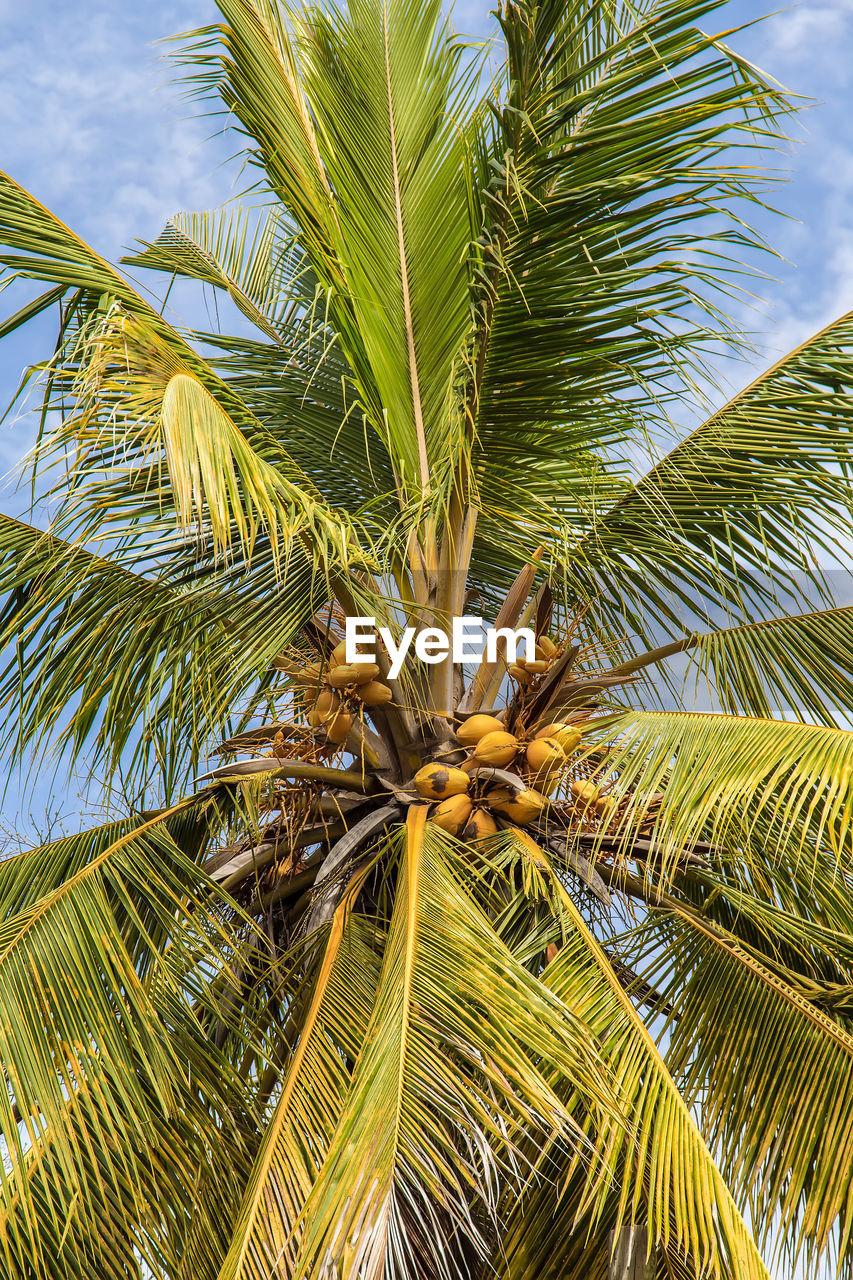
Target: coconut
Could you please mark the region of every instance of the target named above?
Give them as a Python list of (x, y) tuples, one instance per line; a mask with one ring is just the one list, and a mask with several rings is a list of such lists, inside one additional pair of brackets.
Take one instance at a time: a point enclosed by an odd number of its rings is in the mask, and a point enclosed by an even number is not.
[(536, 790), (545, 798), (552, 796), (559, 787), (563, 776), (560, 771), (549, 773), (540, 772), (536, 773), (525, 768), (522, 772), (523, 781), (528, 788)]
[(353, 717), (347, 710), (341, 710), (335, 717), (326, 727), (326, 734), (329, 741), (336, 744), (341, 744), (345, 741), (353, 723)]
[(333, 688), (342, 688), (353, 684), (360, 685), (368, 683), (376, 679), (379, 674), (379, 666), (373, 662), (359, 662), (351, 664), (343, 664), (333, 668), (329, 674), (329, 682)]
[(512, 800), (520, 791), (524, 790), (524, 786), (519, 778), (519, 784), (517, 788), (513, 788), (502, 784), (491, 786), (488, 790), (485, 801), (491, 809), (499, 809), (502, 804)]
[(308, 715), (311, 723), (315, 727), (319, 727), (328, 723), (337, 715), (341, 707), (341, 701), (337, 694), (329, 690), (322, 690)]
[(537, 649), (541, 649), (543, 657), (550, 659), (554, 657), (558, 651), (558, 647), (552, 639), (546, 635), (538, 637), (537, 644)]
[(544, 674), (549, 669), (549, 664), (547, 660), (538, 660), (526, 662), (526, 670), (529, 675), (536, 676)]
[(511, 678), (521, 685), (526, 686), (530, 680), (527, 670), (516, 662), (509, 666), (508, 672)]
[[(376, 639), (368, 636), (357, 640), (355, 646), (356, 653), (360, 656), (356, 661), (367, 661), (371, 662), (374, 660), (372, 655), (375, 651)], [(346, 651), (347, 647), (346, 642), (342, 641), (333, 649), (330, 659), (330, 665), (336, 666), (347, 664)], [(365, 648), (370, 652), (367, 656), (364, 652)]]
[(420, 768), (414, 777), (414, 784), (419, 794), (429, 799), (441, 799), (466, 792), (471, 782), (469, 775), (464, 770), (436, 762), (432, 762)]
[(585, 807), (593, 806), (597, 808), (600, 803), (600, 789), (593, 781), (578, 779), (571, 783), (571, 793), (574, 799)]
[(535, 739), (551, 738), (558, 742), (567, 754), (575, 749), (580, 743), (582, 739), (582, 732), (577, 726), (560, 722), (556, 722), (547, 725), (538, 730), (534, 735)]
[(333, 666), (339, 666), (346, 663), (346, 642), (342, 640), (333, 650), (330, 656), (330, 664)]
[[(546, 799), (537, 790), (526, 788), (513, 795), (509, 794), (509, 788), (496, 788), (494, 792), (490, 792), (486, 799), (490, 808), (504, 815), (520, 825), (525, 825), (536, 820), (541, 814), (546, 804)], [(500, 792), (496, 799), (495, 792)]]
[(312, 686), (318, 685), (324, 677), (325, 673), (324, 665), (318, 662), (313, 662), (296, 671), (293, 678), (301, 684)]
[(310, 714), (317, 701), (320, 694), (324, 691), (315, 687), (306, 687), (295, 691), (295, 698), (302, 706), (305, 712)]
[(457, 835), (467, 825), (472, 809), (472, 802), (466, 794), (454, 794), (443, 800), (431, 811), (430, 818), (434, 823), (452, 835)]
[(462, 838), (468, 841), (479, 840), (495, 834), (498, 830), (497, 821), (484, 809), (478, 808), (473, 810), (467, 823), (462, 832)]
[(565, 762), (566, 755), (560, 743), (555, 738), (537, 738), (528, 744), (526, 751), (526, 763), (528, 771), (535, 776), (546, 775), (556, 772)]
[(391, 701), (393, 695), (391, 689), (379, 680), (373, 680), (357, 687), (356, 693), (360, 700), (367, 706), (379, 706)]
[(474, 746), (488, 733), (504, 731), (502, 722), (495, 717), (485, 714), (477, 714), (472, 716), (460, 725), (456, 732), (456, 739), (465, 746)]
[(517, 738), (512, 734), (502, 731), (496, 731), (485, 734), (478, 742), (475, 751), (477, 761), (481, 764), (502, 767), (510, 763), (515, 757), (519, 744)]

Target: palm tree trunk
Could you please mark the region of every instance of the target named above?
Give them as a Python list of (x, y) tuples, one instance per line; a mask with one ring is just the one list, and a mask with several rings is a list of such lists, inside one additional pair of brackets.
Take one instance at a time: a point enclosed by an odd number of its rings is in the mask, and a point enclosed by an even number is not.
[(656, 1272), (656, 1260), (654, 1252), (648, 1257), (648, 1233), (646, 1225), (628, 1224), (621, 1228), (614, 1247), (612, 1231), (610, 1235), (610, 1244), (613, 1251), (609, 1271), (609, 1280), (654, 1280)]

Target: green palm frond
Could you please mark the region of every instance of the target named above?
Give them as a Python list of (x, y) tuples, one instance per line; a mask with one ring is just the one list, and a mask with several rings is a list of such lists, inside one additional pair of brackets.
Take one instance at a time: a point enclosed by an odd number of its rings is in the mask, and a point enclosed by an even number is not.
[(281, 209), (273, 207), (260, 217), (252, 207), (238, 206), (229, 210), (178, 214), (169, 221), (156, 242), (144, 245), (141, 252), (123, 257), (126, 264), (195, 279), (224, 290), (245, 316), (271, 340), (284, 346), (294, 305), (291, 299), (295, 294), (300, 303), (312, 302), (315, 291), (314, 279), (297, 243), (288, 234)]
[[(678, 1016), (667, 1027), (667, 1062), (689, 1100), (701, 1097), (703, 1125), (712, 1149), (720, 1154), (721, 1170), (756, 1223), (765, 1223), (762, 1245), (773, 1235), (787, 1239), (795, 1252), (803, 1249), (812, 1267), (831, 1244), (843, 1258), (849, 1250), (853, 1119), (850, 1103), (853, 1075), (853, 1021), (822, 998), (822, 984), (787, 967), (782, 956), (757, 952), (736, 935), (668, 896), (661, 905), (668, 915), (654, 922), (650, 976), (667, 1000), (677, 1002)], [(828, 950), (835, 964), (841, 956), (850, 982), (849, 940), (810, 930), (794, 918), (787, 925), (767, 909), (750, 907), (743, 895), (738, 903), (747, 916), (757, 917), (781, 939), (786, 932)], [(760, 1095), (744, 1092), (744, 1083), (761, 1079)], [(768, 1213), (780, 1215), (779, 1227), (771, 1228)]]
[(715, 609), (738, 621), (757, 621), (779, 612), (779, 597), (802, 601), (808, 590), (829, 594), (822, 566), (847, 565), (846, 540), (851, 502), (849, 476), (851, 380), (850, 352), (853, 325), (846, 315), (787, 355), (681, 442), (603, 516), (588, 536), (569, 552), (573, 590), (588, 602), (594, 620), (622, 635), (626, 627), (653, 643), (662, 630), (670, 636), (715, 625)]
[(206, 743), (231, 736), (243, 709), (271, 686), (273, 662), (325, 600), (325, 585), (304, 553), (292, 553), (285, 571), (276, 573), (269, 552), (267, 573), (262, 574), (256, 560), (250, 577), (239, 563), (204, 575), (174, 547), (175, 568), (169, 564), (169, 542), (161, 542), (161, 564), (145, 564), (141, 573), (5, 516), (0, 519), (0, 587), (7, 599), (0, 620), (0, 644), (15, 646), (0, 676), (0, 703), (6, 710), (3, 745), (13, 757), (38, 744), (50, 743), (54, 754), (69, 750), (74, 760), (91, 750), (90, 765), (104, 762), (111, 773), (121, 766), (128, 781), (138, 770), (143, 777), (155, 761), (168, 791), (200, 767)]
[[(339, 518), (326, 508), (313, 486), (206, 362), (112, 268), (6, 175), (0, 175), (0, 242), (19, 252), (0, 252), (0, 263), (21, 277), (52, 281), (85, 293), (89, 301), (53, 361), (53, 379), (71, 399), (80, 398), (79, 416), (63, 417), (56, 432), (40, 442), (39, 456), (49, 460), (73, 441), (98, 476), (132, 453), (141, 433), (122, 439), (121, 417), (141, 408), (155, 406), (164, 462), (175, 467), (171, 486), (163, 486), (157, 461), (145, 457), (124, 481), (114, 481), (113, 507), (127, 505), (129, 488), (136, 498), (154, 489), (149, 511), (160, 515), (164, 506), (175, 508), (178, 521), (188, 521), (204, 493), (203, 521), (211, 524), (215, 542), (231, 546), (233, 518), (237, 534), (251, 545), (254, 520), (260, 517), (272, 535), (291, 530), (296, 512), (313, 537), (319, 537), (334, 558), (343, 552), (348, 538)], [(75, 516), (86, 507), (85, 469), (78, 460), (78, 472), (67, 487), (78, 499), (72, 510)], [(111, 409), (110, 428), (99, 438), (95, 424), (99, 413)], [(96, 504), (87, 533), (97, 532), (105, 515)], [(103, 400), (89, 401), (94, 382), (105, 381)], [(200, 437), (198, 451), (191, 442), (197, 429)]]
[[(166, 1117), (155, 1099), (147, 1098), (144, 1144), (121, 1137), (127, 1144), (121, 1162), (109, 1136), (115, 1124), (105, 1104), (84, 1080), (67, 1101), (61, 1128), (62, 1141), (73, 1141), (81, 1156), (70, 1188), (55, 1164), (54, 1135), (50, 1130), (27, 1152), (2, 1215), (4, 1233), (3, 1260), (9, 1274), (32, 1280), (50, 1280), (96, 1269), (99, 1276), (124, 1280), (128, 1277), (216, 1276), (217, 1261), (227, 1249), (228, 1217), (245, 1184), (251, 1155), (236, 1132), (224, 1134), (216, 1145), (204, 1140), (210, 1117), (192, 1087), (183, 1091), (174, 1112)], [(31, 1216), (37, 1214), (38, 1238), (33, 1237)]]
[[(353, 914), (353, 903), (365, 873), (358, 870), (337, 908), (314, 964), (308, 966), (305, 985), (310, 987), (310, 995), (278, 1094), (233, 1232), (230, 1250), (220, 1273), (220, 1280), (266, 1276), (285, 1266), (292, 1267), (299, 1240), (302, 1208), (311, 1190), (340, 1119), (350, 1081), (344, 1061), (356, 1058), (363, 1044), (378, 979), (378, 958), (373, 947), (369, 922)], [(298, 1008), (303, 992), (296, 990), (292, 1001)]]
[[(729, 50), (695, 26), (718, 7), (715, 3), (509, 3), (499, 14), (507, 49), (507, 102), (493, 143), (489, 265), (495, 290), (489, 347), (479, 399), (478, 430), (485, 454), (506, 447), (507, 431), (523, 446), (570, 450), (619, 440), (633, 416), (624, 398), (635, 395), (643, 408), (634, 422), (647, 428), (657, 395), (665, 399), (680, 361), (690, 361), (691, 346), (708, 341), (707, 317), (716, 337), (722, 328), (712, 300), (715, 291), (729, 291), (726, 251), (735, 254), (758, 239), (734, 213), (738, 200), (749, 203), (747, 175), (774, 109), (787, 109), (776, 88), (757, 74), (735, 75)], [(743, 162), (740, 180), (717, 166), (723, 148)], [(717, 213), (729, 225), (709, 230), (702, 224)]]
[(771, 619), (700, 636), (691, 656), (698, 668), (697, 679), (703, 674), (709, 676), (726, 711), (769, 718), (794, 714), (832, 725), (840, 719), (849, 722), (853, 713), (853, 608), (846, 606), (785, 618)]
[(400, 483), (408, 490), (430, 489), (432, 468), (447, 457), (447, 411), (470, 323), (468, 247), (475, 234), (463, 141), (455, 124), (461, 47), (443, 36), (439, 3), (354, 4), (330, 21), (318, 10), (300, 10), (289, 27), (280, 11), (265, 0), (222, 0), (222, 41), (226, 54), (219, 69), (209, 51), (210, 37), (185, 52), (203, 86), (215, 88), (258, 146), (268, 181), (298, 228), (313, 270), (327, 297), (327, 314), (348, 362), (363, 413), (391, 450)]
[[(542, 977), (545, 983), (588, 1028), (601, 1059), (604, 1080), (611, 1082), (623, 1122), (596, 1134), (600, 1153), (614, 1181), (599, 1192), (603, 1206), (614, 1187), (618, 1201), (616, 1220), (647, 1220), (651, 1236), (674, 1254), (690, 1253), (699, 1272), (727, 1278), (731, 1265), (738, 1276), (766, 1277), (765, 1268), (726, 1185), (668, 1069), (602, 949), (537, 846), (527, 837), (518, 837), (518, 854), (550, 874), (559, 909), (566, 922), (566, 940)], [(552, 1271), (549, 1262), (554, 1230), (572, 1231), (572, 1216), (593, 1199), (585, 1178), (577, 1200), (560, 1195), (566, 1172), (547, 1174), (547, 1163), (539, 1186), (532, 1190), (530, 1200), (521, 1200), (502, 1245), (506, 1253), (505, 1274), (514, 1278), (564, 1275), (558, 1256)], [(551, 1220), (550, 1230), (533, 1229), (529, 1237), (526, 1230), (542, 1215)], [(537, 1240), (541, 1253), (530, 1247)]]
[(319, 504), (295, 490), (279, 470), (257, 454), (235, 420), (205, 386), (192, 367), (181, 361), (134, 317), (114, 312), (82, 339), (88, 348), (81, 358), (81, 372), (72, 389), (77, 401), (79, 418), (64, 422), (60, 437), (50, 436), (42, 447), (42, 453), (66, 448), (71, 437), (85, 460), (79, 469), (93, 469), (87, 454), (99, 461), (110, 452), (153, 480), (163, 491), (162, 469), (167, 473), (169, 493), (181, 531), (198, 526), (211, 536), (215, 552), (227, 551), (235, 534), (249, 555), (261, 529), (274, 545), (290, 543)]
[(400, 510), (393, 465), (385, 443), (367, 424), (354, 389), (348, 383), (349, 368), (332, 334), (318, 325), (316, 315), (310, 312), (290, 335), (286, 359), (277, 344), (261, 343), (230, 335), (202, 334), (194, 335), (208, 349), (210, 364), (233, 388), (270, 435), (282, 441), (291, 457), (322, 493), (330, 495), (337, 506), (383, 524)]
[(620, 716), (615, 725), (598, 731), (600, 736), (616, 738), (596, 778), (614, 803), (626, 796), (631, 808), (617, 820), (624, 829), (657, 793), (666, 796), (653, 823), (658, 851), (656, 869), (668, 875), (682, 850), (698, 839), (724, 844), (760, 836), (765, 860), (784, 858), (794, 864), (802, 858), (808, 866), (816, 856), (814, 850), (823, 843), (837, 863), (848, 867), (851, 859), (851, 766), (853, 762), (853, 732), (828, 727), (691, 712), (635, 711)]
[(217, 1061), (186, 998), (208, 999), (197, 968), (200, 959), (226, 964), (232, 941), (198, 897), (188, 897), (187, 885), (198, 873), (170, 833), (170, 822), (200, 805), (192, 798), (146, 821), (135, 820), (19, 855), (4, 875), (4, 919), (0, 929), (0, 998), (4, 1012), (0, 1051), (7, 1087), (0, 1094), (0, 1122), (8, 1163), (2, 1189), (3, 1238), (23, 1250), (38, 1274), (54, 1274), (44, 1252), (51, 1229), (61, 1237), (64, 1211), (68, 1250), (92, 1248), (94, 1221), (74, 1226), (75, 1213), (86, 1219), (88, 1199), (111, 1214), (111, 1233), (134, 1238), (141, 1223), (153, 1230), (152, 1205), (145, 1202), (158, 1161), (155, 1146), (150, 1166), (145, 1159), (153, 1135), (175, 1115), (184, 1115), (182, 1139), (162, 1159), (170, 1177), (192, 1187), (201, 1142), (214, 1140), (216, 1113), (239, 1153), (239, 1094), (226, 1063)]
[[(425, 809), (410, 810), (397, 897), (372, 1016), (346, 1105), (322, 1169), (306, 1203), (302, 1247), (293, 1275), (312, 1276), (320, 1258), (335, 1258), (341, 1277), (381, 1274), (387, 1265), (406, 1275), (412, 1266), (428, 1265), (452, 1273), (455, 1248), (483, 1249), (482, 1228), (468, 1203), (472, 1186), (488, 1220), (492, 1196), (489, 1189), (500, 1165), (510, 1159), (518, 1126), (576, 1134), (578, 1121), (546, 1080), (550, 1071), (573, 1084), (568, 1108), (583, 1100), (595, 1110), (607, 1107), (581, 1023), (530, 978), (500, 943), (451, 870), (444, 836), (426, 822)], [(335, 1191), (340, 1184), (351, 1189), (344, 1204)]]

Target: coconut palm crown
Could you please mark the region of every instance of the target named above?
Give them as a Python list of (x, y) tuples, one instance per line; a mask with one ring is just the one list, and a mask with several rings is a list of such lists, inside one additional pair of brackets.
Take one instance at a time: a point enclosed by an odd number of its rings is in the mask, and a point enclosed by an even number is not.
[[(502, 0), (490, 49), (456, 37), (435, 0), (359, 0), (300, 9), (272, 0), (217, 0), (222, 22), (184, 38), (180, 55), (192, 91), (214, 102), (241, 150), (248, 195), (219, 212), (179, 215), (115, 269), (12, 180), (0, 177), (1, 279), (31, 290), (1, 335), (58, 306), (57, 345), (35, 366), (45, 403), (32, 472), (52, 502), (50, 530), (1, 518), (3, 742), (9, 759), (85, 761), (127, 798), (126, 816), (0, 863), (1, 1274), (6, 1276), (256, 1280), (597, 1280), (619, 1271), (625, 1238), (647, 1242), (631, 1276), (761, 1280), (773, 1264), (853, 1271), (853, 733), (853, 610), (832, 598), (828, 571), (848, 568), (853, 507), (853, 316), (841, 317), (701, 422), (713, 359), (740, 336), (726, 317), (761, 249), (750, 222), (789, 100), (714, 31), (709, 0)], [(468, 616), (534, 632), (535, 650), (464, 664), (408, 656), (398, 674), (377, 631), (354, 664), (343, 650), (346, 618), (370, 617), (393, 638)], [(159, 300), (178, 277), (206, 285), (222, 306), (215, 332), (188, 331)]]

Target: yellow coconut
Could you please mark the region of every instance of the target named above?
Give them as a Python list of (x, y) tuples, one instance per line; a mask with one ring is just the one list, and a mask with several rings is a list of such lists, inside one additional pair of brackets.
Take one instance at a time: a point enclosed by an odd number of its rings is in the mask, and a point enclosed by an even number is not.
[[(365, 637), (356, 642), (355, 648), (358, 655), (357, 661), (373, 662), (376, 642), (375, 638)], [(330, 659), (331, 666), (345, 665), (347, 661), (346, 654), (346, 642), (342, 641), (333, 649)]]
[(554, 722), (543, 727), (535, 732), (535, 739), (551, 738), (558, 742), (567, 754), (574, 750), (580, 743), (582, 739), (582, 732), (577, 726), (560, 722)]
[(330, 657), (330, 664), (333, 666), (339, 666), (346, 663), (346, 642), (342, 640), (333, 650)]
[(456, 739), (465, 746), (472, 746), (476, 744), (487, 734), (494, 732), (500, 732), (504, 729), (502, 722), (495, 717), (484, 714), (477, 714), (472, 716), (459, 726), (456, 732)]
[(295, 698), (302, 706), (306, 713), (310, 713), (322, 691), (316, 687), (306, 687), (295, 691)]
[(318, 685), (324, 677), (324, 665), (318, 662), (313, 662), (301, 668), (294, 673), (294, 679), (300, 683), (306, 685)]
[(501, 788), (489, 793), (487, 800), (489, 807), (521, 825), (535, 821), (541, 814), (546, 804), (546, 799), (542, 794), (531, 788), (526, 788), (512, 795), (507, 788)]
[(544, 674), (549, 669), (549, 664), (547, 660), (538, 660), (526, 662), (526, 670), (529, 675), (536, 676)]
[(496, 833), (498, 829), (496, 821), (489, 812), (481, 807), (473, 810), (467, 823), (462, 832), (463, 839), (470, 841), (483, 839)]
[(326, 734), (329, 741), (336, 744), (341, 744), (345, 741), (353, 723), (353, 716), (347, 711), (341, 709), (335, 717), (326, 727)]
[(477, 744), (475, 751), (477, 761), (481, 764), (502, 767), (510, 763), (515, 757), (519, 744), (514, 735), (503, 731), (495, 731), (486, 734)]
[(311, 723), (315, 727), (319, 727), (330, 722), (334, 718), (341, 708), (341, 701), (337, 694), (328, 690), (322, 690), (308, 715)]
[(601, 800), (599, 788), (593, 781), (579, 779), (572, 782), (571, 787), (571, 794), (578, 803), (586, 807), (591, 806), (598, 807)]
[(552, 773), (535, 773), (525, 768), (521, 772), (521, 779), (528, 788), (536, 791), (546, 798), (552, 796), (559, 787), (562, 779), (559, 771)]
[(379, 668), (377, 664), (368, 662), (359, 662), (351, 664), (343, 664), (333, 668), (330, 672), (328, 679), (333, 688), (342, 688), (353, 684), (360, 685), (368, 683), (376, 679), (379, 674)]
[(359, 686), (356, 691), (357, 695), (366, 706), (380, 706), (392, 700), (392, 692), (390, 688), (379, 680), (374, 680)]
[(554, 657), (558, 651), (558, 647), (552, 639), (546, 635), (538, 637), (537, 644), (537, 648), (541, 650), (544, 657), (550, 659)]
[(435, 762), (431, 762), (420, 769), (414, 776), (414, 784), (419, 794), (429, 799), (441, 799), (466, 792), (471, 782), (468, 773), (461, 769)]
[(431, 820), (444, 830), (453, 835), (457, 835), (467, 825), (472, 809), (472, 802), (466, 794), (454, 794), (440, 802), (432, 811), (430, 815)]
[(486, 802), (491, 808), (495, 808), (500, 804), (506, 801), (513, 799), (524, 786), (524, 785), (519, 777), (517, 786), (511, 786), (501, 783), (489, 786), (486, 796)]
[(554, 738), (537, 738), (528, 744), (526, 751), (526, 762), (527, 770), (535, 776), (546, 775), (554, 773), (565, 763), (566, 755), (560, 743)]
[(530, 677), (526, 669), (517, 663), (514, 663), (509, 666), (508, 671), (510, 677), (522, 686), (526, 686), (530, 682)]

